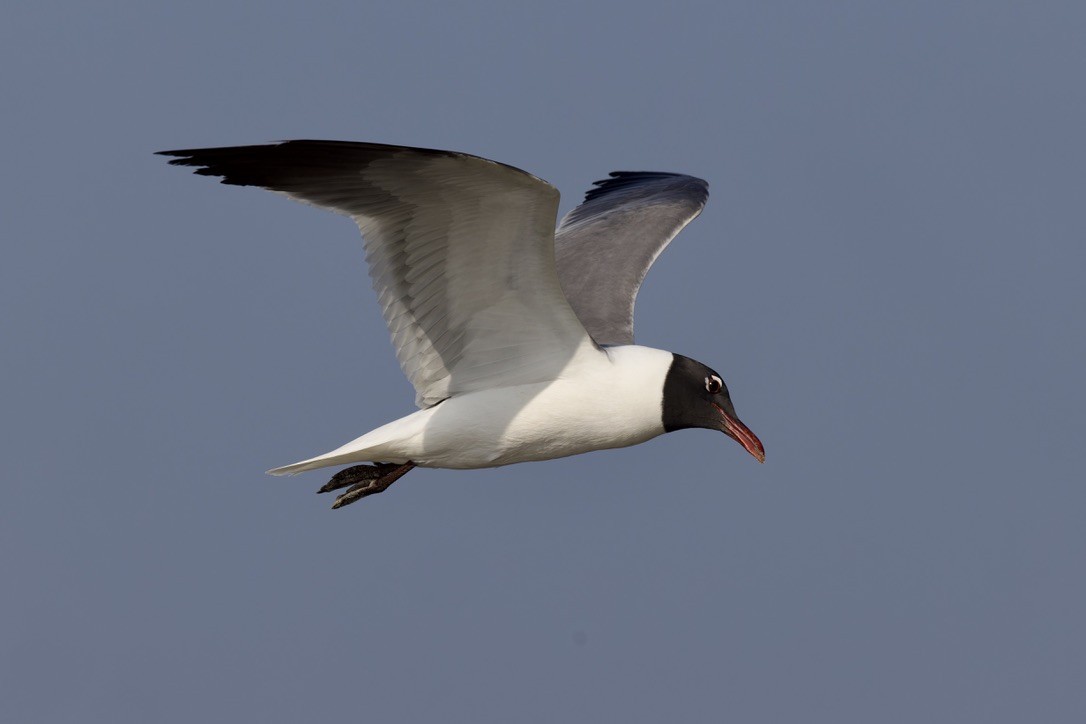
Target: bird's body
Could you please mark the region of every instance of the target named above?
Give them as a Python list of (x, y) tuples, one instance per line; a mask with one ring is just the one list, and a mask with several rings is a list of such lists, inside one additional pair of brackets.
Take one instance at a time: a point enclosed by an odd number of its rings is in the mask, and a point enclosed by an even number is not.
[(660, 390), (672, 360), (672, 353), (635, 345), (599, 348), (586, 345), (554, 380), (479, 391), (453, 397), (382, 426), (322, 456), (270, 471), (275, 474), (300, 472), (328, 466), (367, 461), (401, 463), (412, 462), (423, 467), (462, 469), (482, 468), (564, 457), (601, 449), (624, 447), (644, 442), (665, 432)]
[(403, 372), (415, 387), (417, 411), (374, 430), (329, 453), (269, 471), (274, 474), (290, 474), (333, 465), (366, 462), (338, 473), (320, 492), (346, 488), (335, 507), (384, 489), (415, 466), (470, 469), (555, 458), (636, 444), (673, 430), (699, 426), (723, 431), (761, 461), (765, 459), (761, 443), (737, 418), (726, 387), (715, 371), (687, 357), (633, 344), (633, 311), (636, 294), (651, 264), (678, 232), (701, 211), (707, 198), (707, 183), (687, 175), (649, 172), (615, 172), (588, 192), (584, 201), (554, 228), (559, 196), (555, 187), (519, 169), (462, 153), (376, 144), (327, 141), (292, 141), (270, 145), (168, 151), (175, 165), (197, 167), (196, 174), (221, 177), (225, 184), (258, 186), (352, 217), (362, 232), (370, 275)]

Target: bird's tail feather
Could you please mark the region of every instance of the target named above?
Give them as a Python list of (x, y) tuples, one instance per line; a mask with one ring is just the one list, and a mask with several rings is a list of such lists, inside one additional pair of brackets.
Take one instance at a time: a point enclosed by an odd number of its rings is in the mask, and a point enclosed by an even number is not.
[(389, 423), (324, 454), (267, 471), (271, 475), (289, 475), (325, 467), (353, 463), (374, 462), (403, 464), (408, 462), (402, 440), (416, 438), (428, 418), (429, 410), (421, 410), (406, 417)]
[(365, 462), (397, 462), (395, 461), (373, 460), (364, 449), (345, 450), (344, 447), (319, 456), (268, 470), (267, 474), (278, 476), (290, 475), (321, 468), (343, 464)]

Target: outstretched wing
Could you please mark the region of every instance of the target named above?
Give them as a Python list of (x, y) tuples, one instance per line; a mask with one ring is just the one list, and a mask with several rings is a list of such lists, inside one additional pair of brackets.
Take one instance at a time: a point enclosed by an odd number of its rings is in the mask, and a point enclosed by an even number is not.
[(559, 193), (553, 186), (519, 169), (462, 153), (366, 143), (297, 140), (268, 145), (165, 151), (175, 165), (197, 167), (196, 174), (221, 177), (224, 184), (259, 186), (354, 218), (361, 230), (371, 277), (403, 371), (415, 388), (417, 405), (427, 408), (456, 393), (554, 379), (580, 346), (593, 344), (562, 293), (555, 269), (553, 241)]
[(633, 318), (636, 295), (651, 265), (675, 235), (701, 212), (708, 198), (708, 184), (700, 179), (680, 174), (645, 172), (612, 172), (609, 178), (595, 183), (582, 204), (566, 215), (556, 233), (555, 251), (558, 274), (568, 301), (591, 336), (599, 344), (617, 345), (633, 343)]

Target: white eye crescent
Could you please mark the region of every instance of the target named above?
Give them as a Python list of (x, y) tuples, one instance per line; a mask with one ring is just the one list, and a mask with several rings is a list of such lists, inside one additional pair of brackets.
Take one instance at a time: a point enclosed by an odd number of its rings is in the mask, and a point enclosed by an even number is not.
[(705, 378), (705, 389), (711, 394), (716, 394), (720, 392), (723, 386), (722, 380), (717, 375), (711, 375)]

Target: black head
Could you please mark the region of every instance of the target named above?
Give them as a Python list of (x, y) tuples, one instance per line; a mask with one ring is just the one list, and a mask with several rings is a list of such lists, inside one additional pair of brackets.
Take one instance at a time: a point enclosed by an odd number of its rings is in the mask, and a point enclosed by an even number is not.
[(673, 360), (665, 379), (663, 395), (663, 424), (667, 432), (689, 428), (705, 428), (721, 431), (738, 442), (760, 462), (764, 462), (765, 455), (762, 443), (737, 417), (727, 388), (722, 379), (715, 371), (692, 359), (673, 353)]

